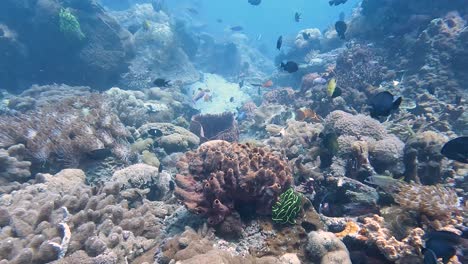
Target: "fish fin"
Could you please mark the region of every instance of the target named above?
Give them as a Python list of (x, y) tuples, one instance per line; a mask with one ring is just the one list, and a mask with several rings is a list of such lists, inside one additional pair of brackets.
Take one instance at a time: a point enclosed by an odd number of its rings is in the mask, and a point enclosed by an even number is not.
[(398, 109), (402, 102), (402, 97), (398, 97), (393, 103), (393, 108), (394, 110)]

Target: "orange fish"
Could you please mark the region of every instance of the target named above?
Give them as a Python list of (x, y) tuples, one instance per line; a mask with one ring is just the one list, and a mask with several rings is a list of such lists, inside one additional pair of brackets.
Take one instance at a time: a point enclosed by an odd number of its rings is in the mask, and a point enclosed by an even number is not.
[(296, 113), (295, 117), (296, 121), (303, 121), (308, 120), (316, 122), (319, 122), (323, 120), (316, 112), (310, 109), (306, 108), (299, 108), (301, 109), (297, 109), (295, 113)]
[(272, 86), (273, 86), (273, 81), (271, 80), (266, 81), (263, 85), (262, 83), (262, 87), (268, 88)]

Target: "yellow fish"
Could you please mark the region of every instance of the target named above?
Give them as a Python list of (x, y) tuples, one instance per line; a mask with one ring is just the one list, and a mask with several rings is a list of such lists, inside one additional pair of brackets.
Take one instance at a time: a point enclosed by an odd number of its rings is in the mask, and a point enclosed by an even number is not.
[(335, 91), (337, 83), (336, 85), (336, 80), (337, 79), (333, 78), (329, 81), (327, 88), (327, 95), (330, 97), (332, 97)]
[(145, 20), (143, 24), (143, 26), (144, 30), (149, 31), (151, 28), (151, 22), (149, 20)]

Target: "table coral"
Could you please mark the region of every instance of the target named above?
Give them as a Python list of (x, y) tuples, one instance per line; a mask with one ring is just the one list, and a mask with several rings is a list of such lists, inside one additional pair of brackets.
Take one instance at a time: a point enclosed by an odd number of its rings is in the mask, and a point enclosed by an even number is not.
[(246, 144), (229, 143), (225, 141), (208, 141), (200, 146), (197, 150), (188, 152), (181, 160), (178, 166), (181, 172), (176, 177), (177, 186), (175, 190), (175, 194), (191, 212), (208, 217), (208, 223), (214, 225), (218, 224), (224, 220), (226, 216), (230, 215), (236, 206), (247, 203), (253, 204), (258, 213), (271, 214), (271, 207), (279, 194), (292, 185), (292, 178), (290, 170), (286, 162), (280, 157), (273, 154), (267, 149)]

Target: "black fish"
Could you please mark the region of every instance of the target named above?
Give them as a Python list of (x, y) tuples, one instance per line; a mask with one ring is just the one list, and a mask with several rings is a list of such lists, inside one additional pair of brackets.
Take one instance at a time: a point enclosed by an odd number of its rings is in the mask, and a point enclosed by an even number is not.
[(233, 101), (234, 103), (234, 97), (231, 97), (229, 101), (232, 103)]
[(232, 31), (242, 31), (243, 29), (243, 27), (241, 26), (234, 26), (230, 28)]
[(438, 264), (437, 257), (433, 251), (429, 249), (425, 248), (421, 251), (423, 252), (424, 260), (424, 264)]
[(449, 159), (458, 161), (464, 163), (468, 163), (468, 136), (463, 136), (451, 140), (444, 144), (444, 145), (441, 150), (441, 154), (448, 158)]
[(239, 83), (239, 88), (242, 88), (244, 85), (244, 80), (241, 80)]
[(279, 51), (281, 49), (282, 43), (282, 36), (279, 36), (279, 37), (276, 44), (276, 47)]
[(370, 113), (371, 117), (376, 118), (380, 116), (386, 116), (390, 115), (391, 111), (394, 110), (398, 109), (402, 101), (402, 97), (400, 97), (395, 100), (394, 101), (394, 96), (389, 92), (388, 91), (384, 91), (377, 94), (372, 98), (370, 100), (369, 104), (371, 107)]
[(301, 18), (301, 14), (297, 12), (296, 11), (294, 18), (296, 22), (300, 22)]
[[(454, 233), (446, 231), (435, 231), (423, 236), (426, 240), (425, 246), (426, 250), (429, 250), (433, 252), (426, 253), (425, 251), (424, 258), (424, 264), (428, 263), (432, 263), (433, 259), (434, 256), (430, 256), (431, 253), (437, 258), (442, 258), (444, 263), (447, 263), (451, 257), (455, 255), (457, 251), (457, 246), (463, 243), (463, 239), (458, 235)], [(426, 262), (426, 256), (428, 261)]]
[(335, 98), (342, 95), (342, 90), (338, 87), (336, 87), (331, 97), (331, 98)]
[(331, 6), (335, 6), (346, 3), (348, 1), (346, 0), (331, 0), (330, 2), (329, 0), (329, 5)]
[(157, 79), (153, 81), (153, 84), (158, 87), (168, 87), (170, 82), (170, 81), (167, 80), (163, 78), (157, 78)]
[(297, 63), (292, 61), (287, 61), (286, 64), (282, 62), (281, 63), (280, 68), (281, 68), (286, 71), (290, 73), (292, 73), (297, 72), (299, 68)]
[(248, 0), (248, 3), (252, 4), (250, 5), (255, 5), (256, 6), (261, 4), (261, 0)]
[(162, 172), (163, 171), (163, 167), (162, 163), (160, 163), (158, 168), (158, 172)]
[(164, 134), (163, 133), (161, 130), (153, 128), (152, 128), (148, 130), (148, 134), (154, 137), (160, 137)]
[(303, 40), (308, 40), (310, 37), (310, 33), (303, 32), (302, 35), (302, 37), (305, 39)]
[(344, 40), (345, 38), (345, 33), (347, 29), (347, 26), (345, 22), (343, 21), (337, 21), (335, 24), (335, 29), (339, 37)]

